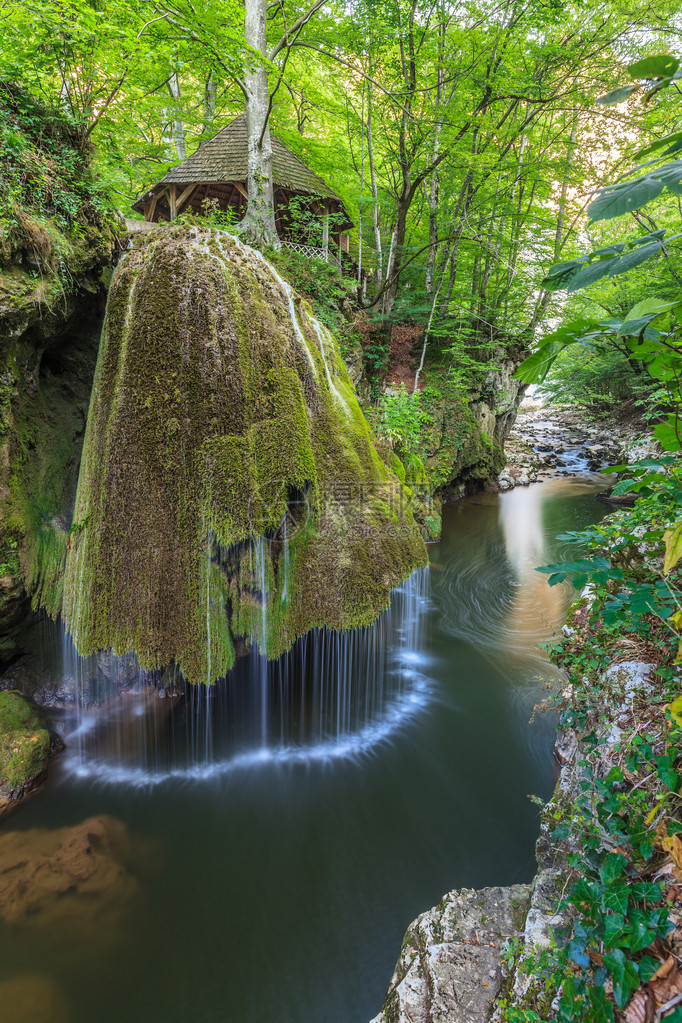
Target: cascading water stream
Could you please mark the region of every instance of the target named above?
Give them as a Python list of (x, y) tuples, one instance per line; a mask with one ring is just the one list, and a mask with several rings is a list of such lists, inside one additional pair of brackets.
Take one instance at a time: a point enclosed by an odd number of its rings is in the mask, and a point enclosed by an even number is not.
[(210, 686), (186, 686), (167, 671), (161, 679), (139, 669), (134, 657), (80, 658), (68, 636), (53, 634), (62, 644), (66, 678), (73, 679), (76, 692), (75, 710), (67, 741), (66, 767), (75, 774), (112, 782), (140, 785), (158, 784), (168, 779), (200, 780), (266, 764), (306, 763), (367, 755), (428, 705), (432, 685), (424, 670), (424, 635), (429, 586), (428, 569), (420, 569), (394, 591), (391, 605), (372, 626), (350, 631), (312, 630), (276, 661), (267, 661), (268, 567), (268, 539), (251, 541), (250, 559), (258, 640), (225, 679)]

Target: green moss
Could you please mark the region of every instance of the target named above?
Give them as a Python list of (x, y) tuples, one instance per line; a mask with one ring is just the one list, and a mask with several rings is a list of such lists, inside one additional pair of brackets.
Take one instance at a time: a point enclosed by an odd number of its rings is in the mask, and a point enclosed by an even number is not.
[(503, 446), (485, 432), (470, 405), (470, 395), (465, 396), (458, 384), (450, 380), (441, 367), (429, 366), (425, 375), (427, 382), (423, 393), (422, 404), (432, 424), (431, 430), (424, 444), (426, 455), (424, 463), (432, 491), (445, 492), (452, 483), (481, 483), (495, 478), (504, 467), (505, 461)]
[(71, 537), (65, 575), (64, 619), (83, 655), (108, 647), (119, 653), (135, 649), (144, 667), (160, 667), (175, 660), (191, 682), (214, 681), (234, 663), (234, 638), (244, 636), (274, 658), (290, 647), (296, 638), (315, 626), (343, 629), (369, 624), (389, 603), (391, 589), (427, 559), (411, 510), (411, 494), (378, 457), (333, 336), (314, 320), (306, 303), (286, 291), (269, 264), (221, 231), (176, 227), (149, 234), (120, 264), (112, 282), (89, 413), (75, 516), (85, 526)]
[(38, 715), (25, 698), (15, 692), (1, 692), (0, 697), (0, 785), (12, 790), (20, 789), (39, 775), (44, 767), (49, 748), (49, 734), (41, 725)]

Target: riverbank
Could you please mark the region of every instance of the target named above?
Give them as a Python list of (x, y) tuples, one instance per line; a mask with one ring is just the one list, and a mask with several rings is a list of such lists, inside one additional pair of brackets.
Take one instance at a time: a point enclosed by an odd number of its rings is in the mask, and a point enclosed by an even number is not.
[[(542, 807), (536, 874), (529, 886), (452, 891), (409, 926), (383, 1008), (371, 1023), (429, 1023), (433, 1021), (521, 1021), (590, 1019), (639, 1023), (663, 1019), (682, 999), (682, 973), (678, 967), (682, 945), (682, 824), (678, 808), (680, 733), (678, 638), (674, 598), (665, 603), (666, 595), (676, 591), (676, 566), (663, 573), (665, 511), (651, 506), (612, 515), (585, 537), (589, 553), (601, 555), (603, 565), (572, 610), (551, 656), (569, 678), (563, 687), (554, 687), (537, 712), (558, 712), (560, 725), (554, 750), (559, 774), (553, 797)], [(641, 457), (650, 452), (632, 430), (617, 438), (620, 456)], [(544, 410), (523, 418), (521, 429), (543, 422)], [(534, 438), (536, 450), (548, 442)]]

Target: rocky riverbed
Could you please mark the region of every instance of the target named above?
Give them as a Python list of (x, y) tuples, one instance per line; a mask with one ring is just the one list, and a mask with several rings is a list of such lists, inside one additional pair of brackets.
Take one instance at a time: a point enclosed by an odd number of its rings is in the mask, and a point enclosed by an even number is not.
[(497, 481), (499, 489), (504, 491), (520, 485), (527, 485), (552, 475), (573, 475), (584, 472), (596, 472), (610, 465), (629, 463), (656, 453), (657, 444), (639, 425), (589, 422), (581, 410), (532, 404), (521, 408), (515, 424), (505, 445), (508, 460)]

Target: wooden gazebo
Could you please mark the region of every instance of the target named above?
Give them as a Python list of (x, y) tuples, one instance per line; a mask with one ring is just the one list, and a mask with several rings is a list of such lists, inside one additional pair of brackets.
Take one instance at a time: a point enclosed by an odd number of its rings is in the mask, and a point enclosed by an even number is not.
[[(246, 119), (242, 113), (211, 139), (203, 143), (193, 154), (173, 168), (133, 204), (133, 209), (143, 214), (147, 222), (171, 221), (184, 212), (190, 211), (201, 216), (207, 200), (215, 202), (220, 210), (232, 209), (238, 221), (245, 215), (247, 203), (247, 142)], [(312, 171), (271, 132), (273, 156), (273, 178), (276, 226), (279, 237), (293, 249), (313, 249), (327, 259), (332, 248), (348, 252), (348, 229), (353, 226), (341, 199), (326, 182)], [(297, 217), (292, 215), (289, 205), (293, 197), (302, 197), (305, 210), (321, 221), (321, 230), (314, 246)]]

